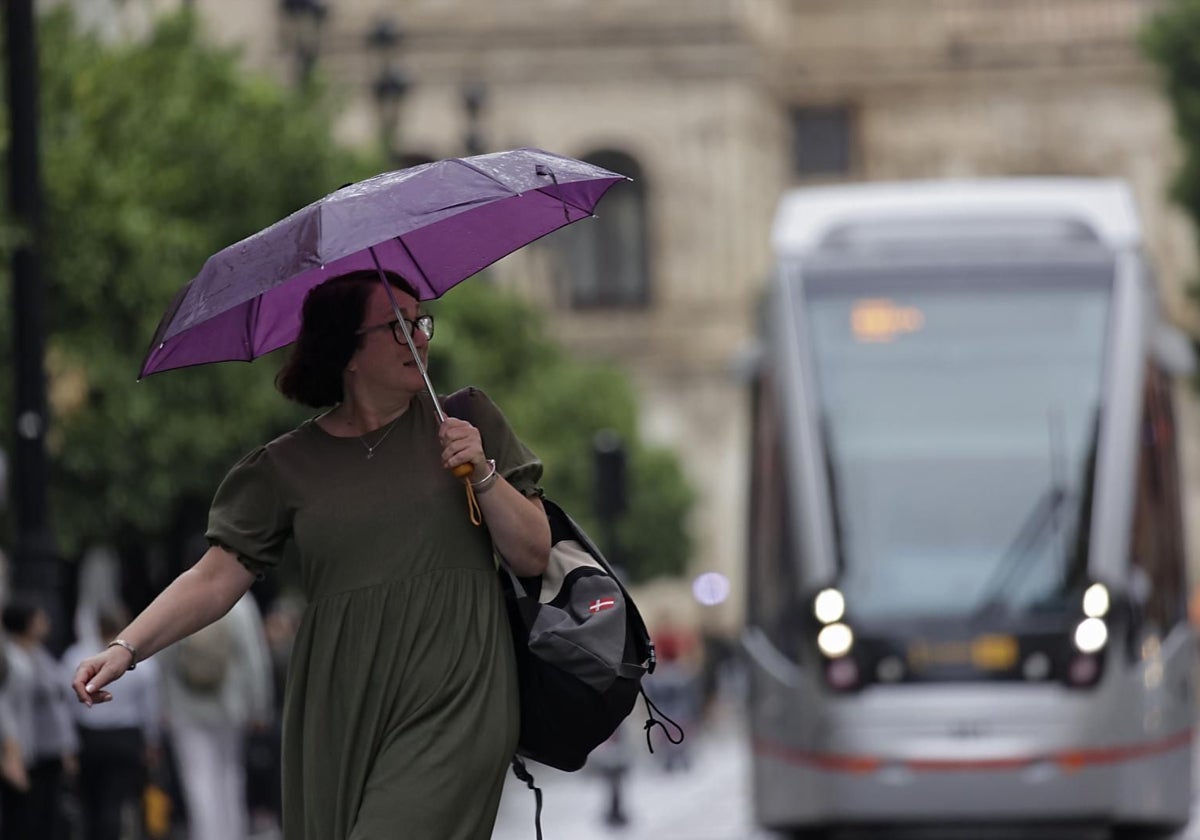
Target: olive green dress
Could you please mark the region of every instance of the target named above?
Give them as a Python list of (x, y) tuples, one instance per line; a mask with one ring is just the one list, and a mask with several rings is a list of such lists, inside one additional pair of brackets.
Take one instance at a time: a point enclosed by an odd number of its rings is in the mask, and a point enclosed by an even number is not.
[[(518, 729), (518, 700), (510, 633), (486, 530), (470, 523), (463, 484), (441, 467), (436, 415), (428, 394), (416, 398), (369, 458), (361, 439), (332, 437), (311, 420), (243, 458), (221, 483), (210, 512), (208, 539), (233, 551), (256, 574), (283, 561), (298, 562), (308, 604), (295, 641), (287, 682), (283, 727), (283, 831), (285, 840), (482, 840), (490, 836)], [(499, 409), (481, 392), (473, 390), (470, 417), (481, 430), (485, 451), (509, 481), (526, 494), (538, 493), (542, 464), (512, 432)], [(364, 436), (373, 445), (385, 429)]]

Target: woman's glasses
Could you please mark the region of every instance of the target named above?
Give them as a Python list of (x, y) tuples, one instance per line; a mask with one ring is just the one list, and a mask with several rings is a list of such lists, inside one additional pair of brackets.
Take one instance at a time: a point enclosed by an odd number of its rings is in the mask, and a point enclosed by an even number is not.
[[(414, 320), (404, 319), (404, 323), (408, 325), (410, 334), (420, 331), (428, 341), (433, 338), (435, 329), (434, 317), (429, 314), (421, 314)], [(390, 327), (395, 341), (402, 346), (406, 345), (405, 337), (399, 320), (393, 320), (382, 324), (360, 330), (358, 335)]]

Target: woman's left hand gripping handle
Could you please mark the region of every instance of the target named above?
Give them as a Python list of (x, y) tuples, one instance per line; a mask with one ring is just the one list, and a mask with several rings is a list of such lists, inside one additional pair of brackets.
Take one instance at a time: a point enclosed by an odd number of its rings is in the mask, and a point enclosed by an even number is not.
[(112, 695), (103, 688), (122, 676), (131, 664), (132, 654), (127, 650), (119, 646), (114, 646), (82, 662), (76, 670), (72, 686), (80, 702), (90, 707), (94, 704), (111, 701)]

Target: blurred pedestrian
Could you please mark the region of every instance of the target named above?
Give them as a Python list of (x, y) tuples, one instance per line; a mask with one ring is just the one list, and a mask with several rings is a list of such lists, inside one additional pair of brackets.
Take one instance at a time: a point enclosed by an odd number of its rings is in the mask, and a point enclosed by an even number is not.
[[(121, 840), (130, 836), (123, 833), (123, 826), (140, 826), (142, 797), (150, 771), (155, 770), (161, 760), (161, 689), (158, 663), (151, 659), (126, 677), (115, 692), (120, 702), (91, 707), (74, 704), (80, 742), (79, 779), (78, 788), (85, 840)], [(88, 632), (87, 639), (99, 638), (104, 644), (112, 640), (125, 625), (127, 618), (123, 611), (109, 604), (97, 613), (97, 627)], [(75, 663), (96, 649), (94, 643), (81, 639), (64, 652), (62, 662), (73, 671)]]
[(77, 594), (74, 621), (75, 640), (90, 650), (97, 649), (109, 640), (98, 638), (100, 614), (106, 612), (112, 615), (122, 614), (126, 610), (121, 595), (121, 561), (113, 548), (105, 545), (95, 545), (86, 550), (79, 562), (76, 583)]
[[(644, 690), (649, 698), (661, 712), (688, 735), (693, 735), (700, 719), (703, 703), (701, 677), (694, 656), (697, 646), (690, 635), (678, 628), (669, 626), (660, 629), (654, 635), (657, 662), (655, 672), (645, 680)], [(655, 755), (663, 769), (668, 772), (690, 769), (692, 738), (684, 737), (677, 743), (669, 739), (661, 739), (655, 750)]]
[(52, 630), (48, 612), (34, 600), (17, 596), (4, 606), (0, 619), (8, 637), (5, 643), (10, 672), (3, 689), (13, 713), (28, 790), (22, 791), (19, 785), (4, 784), (0, 802), (3, 812), (2, 823), (6, 836), (62, 840), (67, 831), (63, 801), (65, 785), (74, 779), (78, 769), (78, 742), (69, 699), (58, 662), (43, 645)]
[[(81, 663), (73, 686), (82, 703), (110, 700), (106, 686), (140, 660), (213, 621), (248, 589), (254, 578), (281, 561), (298, 562), (307, 605), (291, 657), (284, 727), (283, 834), (290, 840), (380, 840), (402, 836), (462, 840), (489, 838), (518, 731), (518, 697), (510, 631), (494, 563), (493, 546), (518, 575), (540, 575), (549, 559), (549, 528), (540, 500), (541, 463), (514, 435), (498, 408), (480, 392), (472, 392), (474, 425), (456, 417), (440, 421), (404, 333), (424, 360), (434, 328), (408, 284), (392, 274), (390, 292), (373, 272), (359, 272), (328, 281), (307, 293), (299, 338), (277, 382), (286, 397), (328, 411), (247, 455), (225, 478), (212, 505), (207, 535), (213, 544), (198, 564), (171, 584), (104, 652)], [(467, 464), (486, 529), (470, 525), (461, 483), (450, 471)], [(407, 323), (400, 325), (389, 300), (393, 295)]]
[(221, 619), (217, 620), (163, 653), (165, 712), (187, 813), (188, 840), (246, 840), (249, 824), (246, 792), (245, 743), (250, 729), (266, 729), (273, 709), (270, 661), (260, 614), (253, 596), (246, 592)]
[(303, 601), (289, 594), (281, 594), (273, 600), (264, 617), (264, 628), (270, 655), (274, 686), (275, 708), (269, 728), (251, 733), (247, 748), (247, 794), (250, 806), (252, 831), (257, 834), (279, 829), (282, 817), (282, 795), (280, 781), (281, 767), (282, 723), (287, 670), (303, 610)]
[(18, 714), (17, 692), (13, 689), (18, 680), (13, 676), (7, 651), (7, 644), (0, 633), (0, 657), (4, 662), (4, 677), (0, 685), (0, 837), (4, 836), (6, 820), (20, 822), (24, 820), (24, 816), (13, 816), (14, 811), (23, 811), (29, 784), (22, 752)]
[(624, 785), (630, 770), (630, 760), (628, 740), (623, 727), (618, 727), (608, 739), (597, 747), (589, 756), (587, 766), (590, 771), (600, 776), (606, 786), (606, 798), (601, 817), (605, 825), (611, 828), (622, 828), (631, 821), (625, 805)]

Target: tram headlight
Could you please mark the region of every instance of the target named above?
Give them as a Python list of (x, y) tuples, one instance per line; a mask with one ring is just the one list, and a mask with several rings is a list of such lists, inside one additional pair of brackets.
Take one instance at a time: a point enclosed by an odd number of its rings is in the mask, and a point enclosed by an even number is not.
[(1075, 629), (1074, 642), (1077, 649), (1081, 652), (1087, 654), (1095, 653), (1101, 650), (1107, 642), (1108, 636), (1107, 626), (1101, 618), (1089, 617), (1080, 622)]
[(1111, 605), (1111, 598), (1107, 587), (1101, 583), (1093, 583), (1085, 592), (1083, 596), (1082, 608), (1085, 615), (1090, 618), (1100, 619), (1107, 615)]
[(837, 588), (826, 588), (818, 593), (814, 599), (813, 606), (814, 614), (818, 621), (826, 625), (841, 621), (845, 613), (845, 598)]
[(834, 622), (822, 628), (817, 637), (817, 644), (822, 654), (832, 659), (844, 656), (851, 650), (854, 640), (853, 632), (849, 626), (840, 622)]

